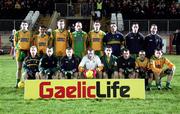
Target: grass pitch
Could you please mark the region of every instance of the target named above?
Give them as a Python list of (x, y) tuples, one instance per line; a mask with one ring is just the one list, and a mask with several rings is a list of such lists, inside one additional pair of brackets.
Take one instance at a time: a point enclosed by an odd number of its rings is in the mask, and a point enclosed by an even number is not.
[[(24, 100), (23, 95), (23, 89), (17, 89), (13, 88), (15, 83), (16, 65), (15, 61), (9, 56), (0, 55), (0, 114), (90, 114), (88, 113), (95, 114), (150, 114), (180, 114), (180, 56), (170, 55), (165, 56), (176, 65), (176, 72), (172, 84), (173, 90), (168, 90), (168, 91), (164, 89), (160, 91), (156, 90), (151, 91), (146, 93), (146, 100), (132, 99), (124, 99), (104, 100), (106, 99), (98, 100), (90, 100), (86, 99), (78, 100)], [(165, 86), (166, 77), (163, 80), (163, 86)]]

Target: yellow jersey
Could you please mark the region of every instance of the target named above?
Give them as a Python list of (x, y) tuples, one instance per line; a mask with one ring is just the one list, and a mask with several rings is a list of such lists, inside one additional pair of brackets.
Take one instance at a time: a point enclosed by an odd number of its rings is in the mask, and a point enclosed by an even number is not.
[(103, 39), (105, 35), (105, 32), (104, 32), (100, 30), (99, 32), (95, 32), (93, 29), (92, 31), (90, 31), (88, 35), (89, 35), (88, 41), (89, 40), (90, 41), (90, 45), (93, 50), (98, 51), (102, 51), (103, 49)]
[(24, 31), (20, 30), (16, 32), (14, 38), (14, 47), (15, 45), (16, 49), (25, 50), (29, 50), (31, 45), (32, 45), (32, 40), (33, 42), (32, 37), (30, 31)]
[(38, 52), (39, 54), (41, 50), (42, 51), (44, 55), (46, 52), (46, 50), (49, 45), (49, 36), (46, 34), (43, 35), (39, 34), (36, 36), (35, 37), (35, 42), (34, 43), (38, 50)]
[(166, 58), (165, 57), (157, 58), (155, 56), (151, 56), (153, 57), (150, 59), (150, 68), (151, 68), (153, 72), (160, 74), (164, 67), (165, 64), (169, 69), (171, 69), (176, 66), (172, 63)]
[(56, 56), (65, 56), (66, 52), (65, 54), (65, 51), (68, 45), (69, 35), (70, 37), (69, 33), (70, 34), (67, 30), (64, 30), (62, 31), (58, 29), (57, 29), (52, 32), (53, 42), (54, 48), (55, 50), (54, 51)]

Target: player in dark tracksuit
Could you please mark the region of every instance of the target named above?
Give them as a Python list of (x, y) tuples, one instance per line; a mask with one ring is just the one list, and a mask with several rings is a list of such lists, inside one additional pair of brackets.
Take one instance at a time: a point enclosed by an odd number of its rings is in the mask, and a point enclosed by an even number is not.
[(110, 26), (111, 30), (111, 32), (107, 33), (103, 40), (103, 43), (106, 47), (106, 45), (110, 45), (112, 48), (112, 54), (118, 57), (119, 55), (120, 57), (121, 51), (121, 50), (124, 46), (124, 38), (123, 34), (117, 31), (117, 27), (116, 24), (112, 23)]
[(135, 59), (130, 56), (130, 53), (128, 49), (124, 49), (122, 52), (122, 56), (119, 57), (117, 61), (117, 66), (119, 73), (119, 78), (135, 78)]
[(113, 55), (112, 54), (112, 47), (108, 46), (106, 48), (105, 46), (104, 54), (101, 58), (101, 61), (104, 67), (103, 66), (102, 74), (101, 74), (104, 79), (105, 79), (109, 78), (107, 79), (116, 78), (118, 76), (117, 67), (117, 57)]
[(136, 23), (135, 22), (132, 26), (132, 32), (129, 32), (125, 37), (125, 46), (128, 50), (129, 49), (130, 52), (133, 57), (134, 55), (134, 58), (136, 58), (140, 50), (143, 50), (144, 42), (144, 38), (143, 34), (142, 34), (138, 31), (139, 27), (140, 26)]
[(60, 74), (60, 78), (70, 79), (72, 78), (77, 79), (78, 77), (78, 66), (80, 62), (80, 57), (78, 57), (74, 55), (73, 54), (73, 49), (71, 48), (67, 48), (66, 51), (66, 55), (61, 59), (60, 64), (60, 69), (61, 73)]
[(41, 58), (39, 66), (39, 72), (40, 70), (39, 77), (41, 79), (57, 79), (59, 77), (58, 70), (58, 61), (57, 57), (53, 55), (53, 49), (51, 48), (47, 48), (46, 55)]
[(23, 78), (28, 79), (36, 79), (36, 73), (38, 73), (39, 72), (38, 67), (40, 58), (37, 54), (37, 48), (34, 46), (33, 45), (30, 49), (30, 53), (32, 53), (30, 55), (26, 57), (23, 63), (23, 67), (25, 71), (25, 77)]
[(145, 37), (144, 45), (144, 49), (146, 53), (146, 55), (148, 58), (152, 58), (150, 57), (154, 54), (154, 50), (157, 49), (162, 49), (163, 45), (162, 39), (161, 36), (160, 37), (157, 33), (157, 25), (153, 24), (152, 26), (151, 24), (151, 34), (150, 34)]

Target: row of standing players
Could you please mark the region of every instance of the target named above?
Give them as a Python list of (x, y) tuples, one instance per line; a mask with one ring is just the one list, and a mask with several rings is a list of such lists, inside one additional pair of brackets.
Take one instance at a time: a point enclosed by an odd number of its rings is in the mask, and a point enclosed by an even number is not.
[[(163, 46), (162, 39), (158, 34), (157, 36), (157, 25), (152, 24), (151, 29), (151, 34), (150, 34), (144, 38), (144, 36), (139, 32), (138, 31), (139, 27), (137, 23), (132, 24), (132, 32), (128, 33), (125, 37), (119, 32), (117, 31), (117, 27), (115, 23), (110, 24), (110, 32), (106, 34), (102, 31), (100, 29), (100, 22), (96, 21), (95, 21), (93, 25), (94, 29), (87, 35), (86, 32), (82, 31), (82, 23), (78, 21), (75, 25), (75, 31), (71, 33), (64, 29), (65, 27), (65, 21), (62, 19), (57, 22), (58, 29), (55, 30), (50, 33), (52, 34), (46, 34), (46, 27), (42, 26), (39, 27), (39, 34), (32, 37), (30, 32), (28, 29), (28, 23), (26, 22), (22, 22), (21, 25), (21, 30), (17, 31), (14, 38), (14, 43), (16, 51), (17, 69), (17, 80), (16, 87), (19, 80), (20, 82), (21, 74), (22, 64), (30, 49), (30, 45), (36, 45), (38, 54), (42, 55), (46, 53), (46, 50), (49, 45), (54, 47), (54, 55), (58, 57), (59, 58), (61, 58), (66, 55), (66, 47), (71, 46), (75, 55), (80, 57), (81, 59), (85, 55), (86, 49), (86, 47), (91, 47), (89, 51), (94, 51), (95, 54), (102, 57), (103, 53), (104, 47), (110, 46), (112, 50), (112, 55), (116, 56), (117, 57), (121, 55), (125, 52), (131, 51), (130, 52), (131, 54), (135, 59), (141, 49), (146, 51), (143, 51), (149, 59), (154, 53), (155, 49), (159, 49), (161, 50)], [(158, 89), (159, 87), (160, 89), (160, 75), (158, 81), (156, 81)], [(86, 61), (89, 63), (83, 63), (84, 65), (87, 64), (86, 68), (89, 64), (94, 62), (93, 61)], [(174, 65), (169, 65), (172, 67), (168, 68), (172, 71), (174, 71)], [(104, 70), (102, 66), (95, 71), (100, 71)], [(170, 86), (168, 86), (170, 82), (171, 81), (166, 81), (168, 82), (167, 87), (170, 88)], [(125, 46), (128, 50), (122, 50)], [(79, 68), (79, 71), (83, 71), (83, 68)], [(96, 74), (98, 72), (93, 71), (94, 73), (92, 74)], [(88, 55), (86, 58), (88, 59)], [(151, 86), (147, 86), (148, 88)], [(124, 72), (126, 71), (121, 70)], [(128, 61), (127, 64), (129, 64)], [(108, 68), (111, 69), (111, 67)], [(120, 71), (120, 69), (117, 70)], [(86, 73), (89, 74), (89, 72)], [(109, 76), (108, 73), (107, 76)], [(160, 71), (159, 69), (158, 72)]]

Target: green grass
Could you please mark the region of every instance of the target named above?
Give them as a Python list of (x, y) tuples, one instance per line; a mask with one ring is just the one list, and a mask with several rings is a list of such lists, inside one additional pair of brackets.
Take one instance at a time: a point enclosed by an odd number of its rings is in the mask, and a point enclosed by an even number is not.
[[(13, 88), (15, 81), (16, 64), (14, 60), (12, 60), (10, 56), (0, 56), (0, 110), (0, 114), (10, 113), (17, 114), (52, 114), (87, 114), (91, 113), (98, 114), (104, 113), (102, 114), (180, 114), (180, 56), (170, 55), (172, 56), (165, 56), (170, 59), (176, 66), (176, 71), (173, 82), (172, 83), (173, 90), (167, 91), (168, 90), (163, 90), (161, 91), (155, 90), (148, 92), (146, 92), (146, 98), (145, 100), (133, 99), (124, 99), (104, 100), (106, 99), (100, 100), (90, 100), (86, 99), (78, 100), (24, 100), (23, 95), (23, 90), (21, 89), (17, 89)], [(163, 85), (165, 85), (165, 78), (163, 81)]]

